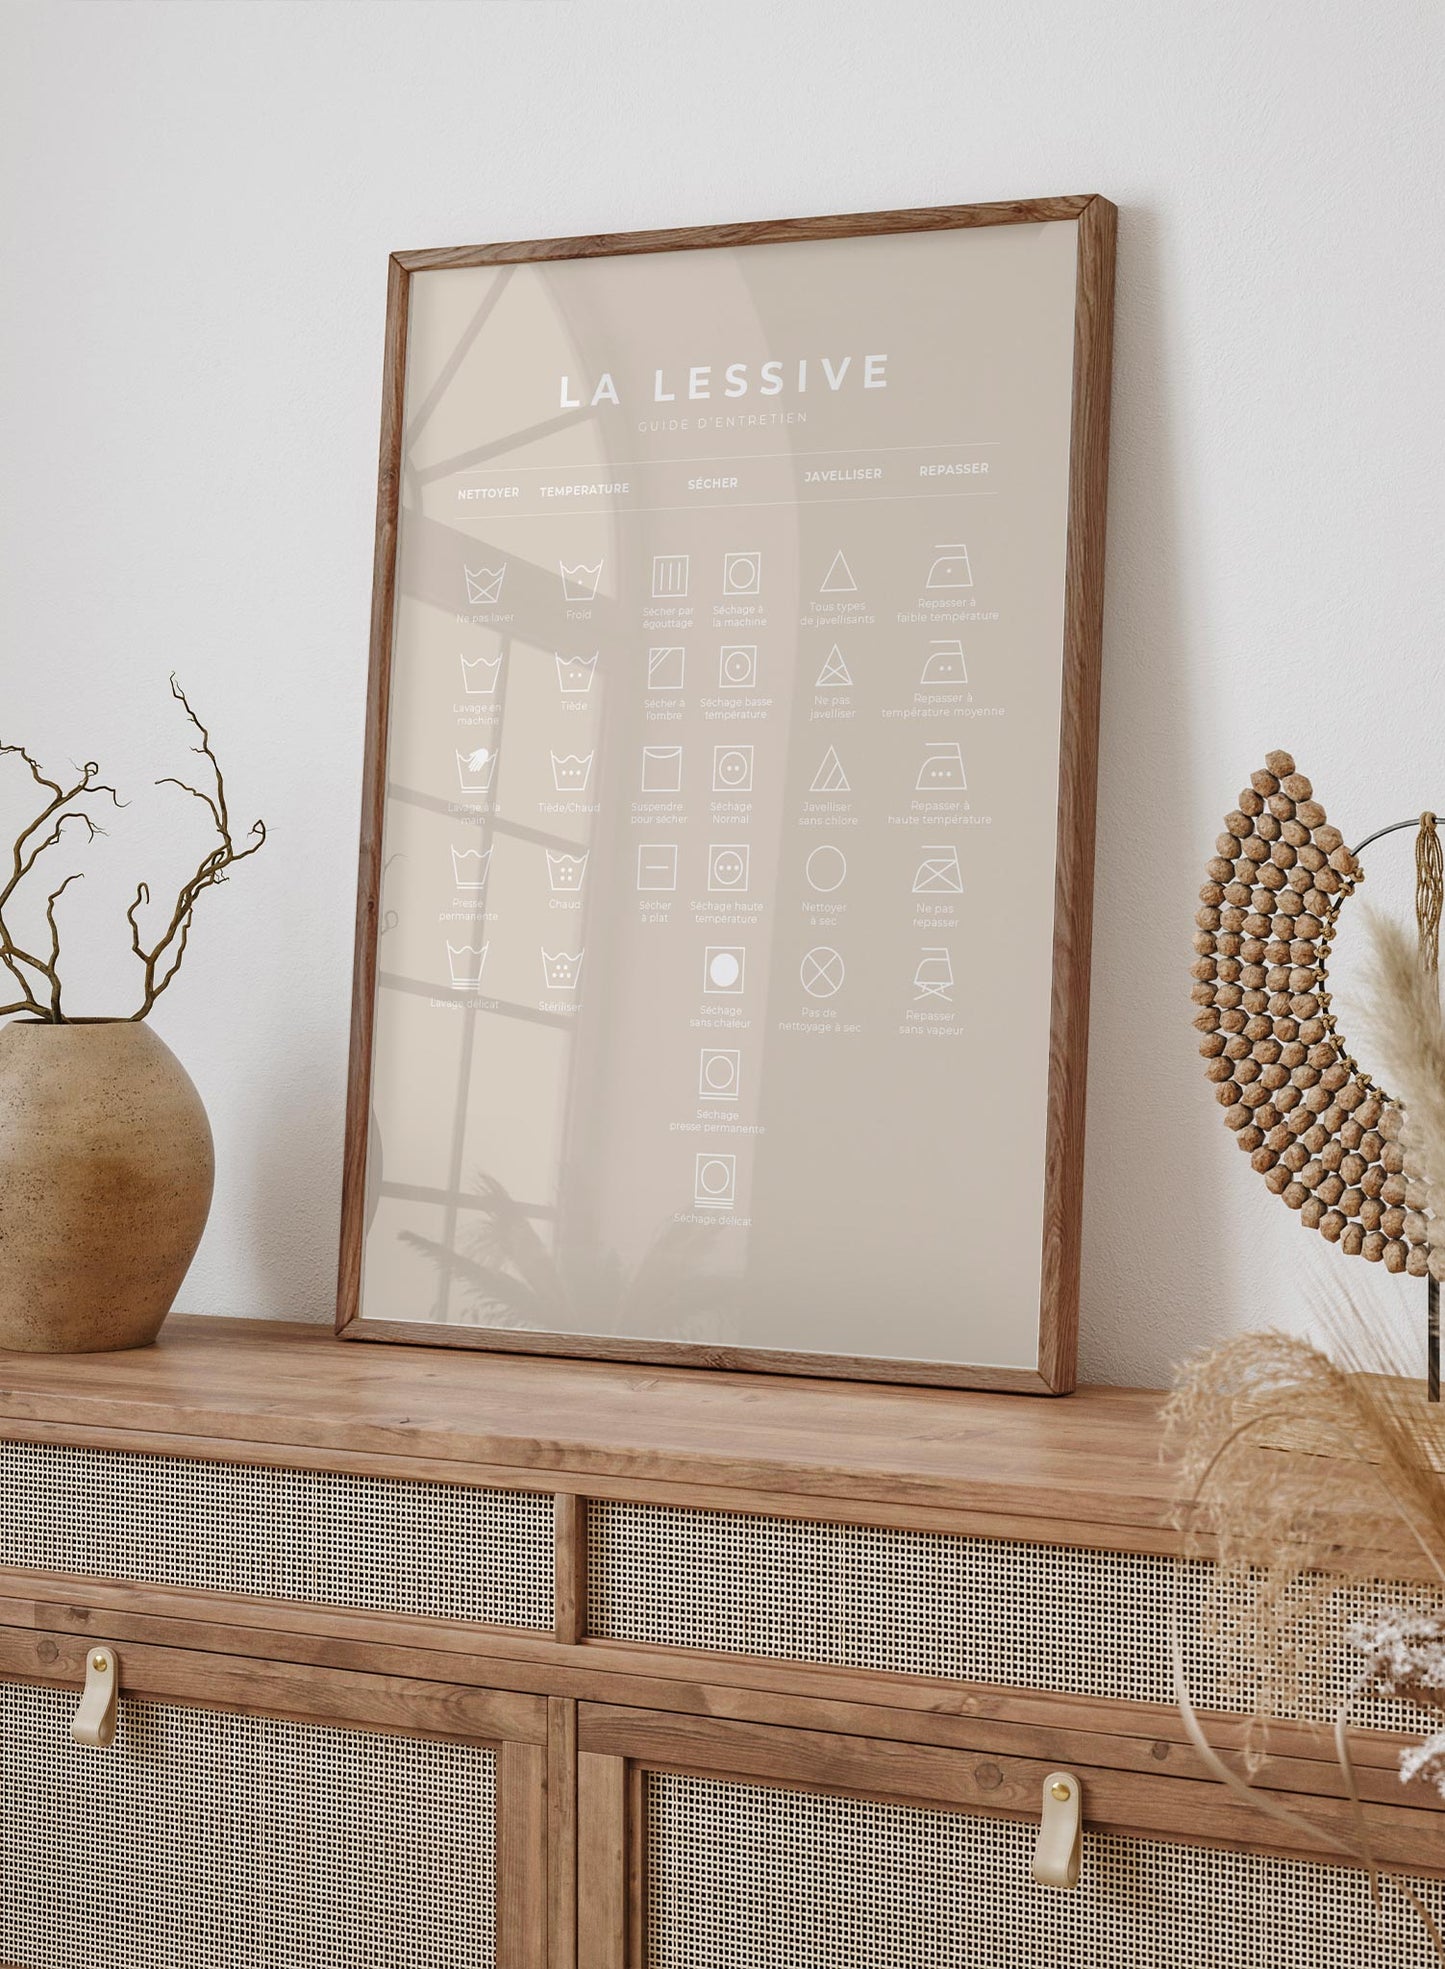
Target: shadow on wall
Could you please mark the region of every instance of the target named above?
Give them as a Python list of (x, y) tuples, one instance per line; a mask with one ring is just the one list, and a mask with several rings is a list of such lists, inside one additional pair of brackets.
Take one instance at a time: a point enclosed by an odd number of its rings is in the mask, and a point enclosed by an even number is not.
[[(340, 1086), (344, 1086), (345, 1052), (330, 1029), (308, 1046), (305, 1034), (280, 1030), (275, 1050), (258, 1050), (255, 1081), (243, 1110), (248, 1126), (217, 1179), (234, 1185), (239, 1248), (233, 1265), (238, 1273), (237, 1310), (251, 1316), (328, 1322), (334, 1314), (339, 1245), (342, 1131)], [(275, 1141), (274, 1126), (279, 1122), (285, 1129), (285, 1144)]]
[(1238, 1310), (1201, 1296), (1221, 1291), (1219, 1220), (1227, 1183), (1227, 1139), (1213, 1140), (1191, 1024), (1188, 971), (1196, 892), (1211, 843), (1182, 838), (1174, 815), (1191, 811), (1200, 758), (1187, 681), (1209, 659), (1203, 630), (1186, 605), (1187, 529), (1180, 511), (1173, 408), (1180, 398), (1171, 371), (1163, 288), (1163, 226), (1155, 211), (1121, 209), (1113, 400), (1081, 1303), (1081, 1379), (1162, 1385), (1200, 1339), (1236, 1326)]

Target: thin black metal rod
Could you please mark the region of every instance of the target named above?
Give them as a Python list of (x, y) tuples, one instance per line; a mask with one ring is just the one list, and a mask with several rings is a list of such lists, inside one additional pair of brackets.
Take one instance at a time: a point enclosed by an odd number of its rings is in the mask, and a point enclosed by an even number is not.
[(1421, 816), (1417, 814), (1405, 820), (1382, 827), (1363, 839), (1350, 853), (1357, 856), (1368, 846), (1375, 841), (1389, 834), (1408, 828), (1419, 828)]

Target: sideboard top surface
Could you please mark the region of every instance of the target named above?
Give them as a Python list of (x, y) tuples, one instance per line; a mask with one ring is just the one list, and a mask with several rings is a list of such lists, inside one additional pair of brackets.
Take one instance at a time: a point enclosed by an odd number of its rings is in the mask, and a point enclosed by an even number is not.
[(1089, 1387), (1057, 1399), (430, 1349), (337, 1343), (328, 1328), (295, 1323), (177, 1316), (154, 1347), (124, 1353), (54, 1356), (0, 1353), (0, 1429), (29, 1437), (195, 1453), (203, 1439), (236, 1456), (274, 1463), (281, 1448), (320, 1452), (352, 1469), (425, 1463), (460, 1480), (612, 1479), (665, 1496), (692, 1488), (756, 1494), (862, 1500), (933, 1511), (1059, 1519), (1085, 1525), (1161, 1525), (1169, 1501), (1156, 1390)]

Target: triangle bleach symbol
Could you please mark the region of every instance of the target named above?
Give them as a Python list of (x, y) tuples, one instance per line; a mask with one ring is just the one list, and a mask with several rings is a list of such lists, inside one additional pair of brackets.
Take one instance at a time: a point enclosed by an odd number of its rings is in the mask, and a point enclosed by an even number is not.
[(819, 590), (820, 593), (835, 593), (856, 592), (857, 584), (841, 548), (836, 552)]
[(822, 759), (809, 790), (815, 793), (833, 793), (850, 792), (851, 788), (840, 759), (835, 748), (830, 746)]
[(853, 679), (839, 648), (835, 643), (816, 678), (815, 688), (852, 686)]

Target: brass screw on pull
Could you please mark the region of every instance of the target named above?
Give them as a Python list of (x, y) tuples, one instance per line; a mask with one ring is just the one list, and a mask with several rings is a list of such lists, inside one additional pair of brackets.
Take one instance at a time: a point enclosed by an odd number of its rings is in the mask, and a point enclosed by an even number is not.
[(1066, 1800), (1071, 1796), (1070, 1788), (1066, 1783), (1056, 1782), (1051, 1788), (1051, 1794), (1053, 1798), (1061, 1802)]
[(105, 1672), (109, 1666), (108, 1657), (101, 1652), (92, 1657), (92, 1666), (98, 1672)]

